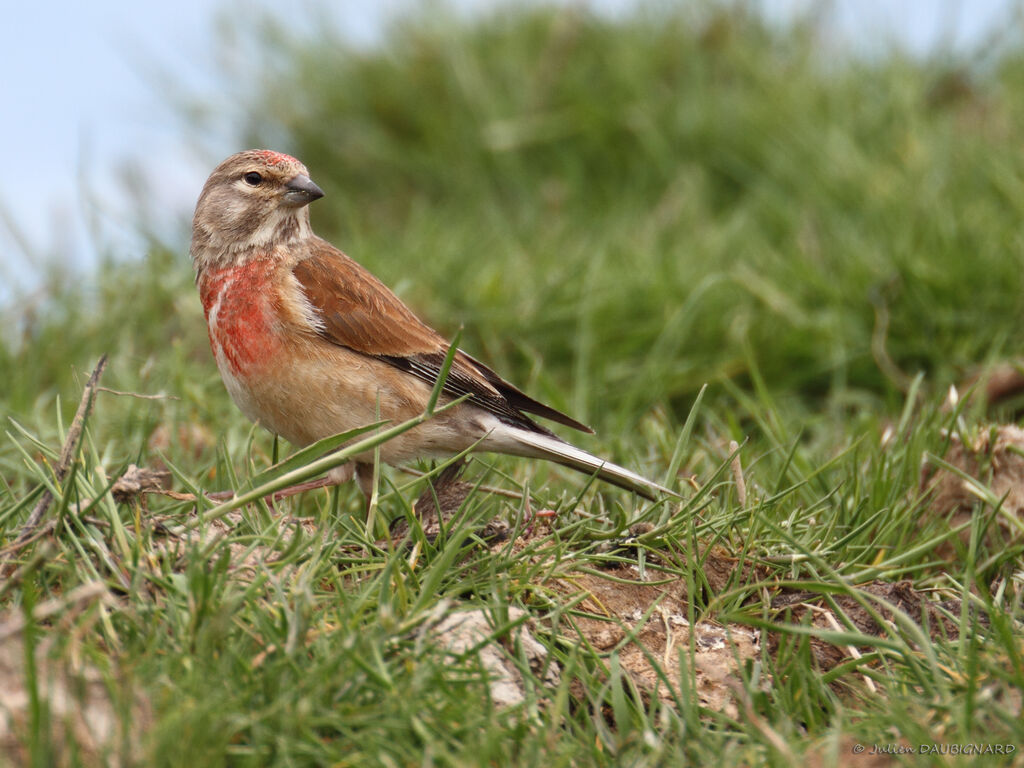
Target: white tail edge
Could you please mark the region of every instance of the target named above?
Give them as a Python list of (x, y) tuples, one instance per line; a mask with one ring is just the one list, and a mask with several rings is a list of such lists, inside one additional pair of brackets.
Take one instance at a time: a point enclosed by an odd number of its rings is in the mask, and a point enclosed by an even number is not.
[(498, 434), (492, 433), (491, 438), (498, 438), (502, 444), (501, 451), (530, 457), (550, 460), (588, 475), (595, 475), (602, 480), (652, 500), (665, 495), (680, 498), (679, 494), (632, 471), (591, 454), (570, 444), (553, 437), (508, 426)]

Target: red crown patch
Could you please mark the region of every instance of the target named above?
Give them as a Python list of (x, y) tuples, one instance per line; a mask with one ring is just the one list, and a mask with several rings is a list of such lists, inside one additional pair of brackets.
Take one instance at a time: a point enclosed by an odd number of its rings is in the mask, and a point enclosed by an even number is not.
[(290, 163), (295, 164), (299, 164), (296, 159), (286, 154), (269, 150), (257, 150), (254, 154), (262, 159), (269, 165), (273, 166)]

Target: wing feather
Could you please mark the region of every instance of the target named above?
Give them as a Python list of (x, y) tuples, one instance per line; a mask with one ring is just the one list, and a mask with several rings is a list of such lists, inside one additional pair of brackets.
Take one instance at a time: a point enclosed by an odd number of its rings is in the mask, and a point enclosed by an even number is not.
[[(449, 345), (445, 338), (418, 319), (400, 299), (366, 269), (322, 239), (314, 237), (309, 256), (296, 264), (292, 271), (318, 319), (317, 332), (326, 341), (383, 361), (430, 384), (437, 382)], [(590, 428), (555, 409), (534, 400), (481, 363), (459, 350), (442, 390), (449, 398), (470, 395), (474, 404), (494, 414), (505, 423), (548, 435), (553, 434), (524, 414), (530, 413), (589, 433)]]

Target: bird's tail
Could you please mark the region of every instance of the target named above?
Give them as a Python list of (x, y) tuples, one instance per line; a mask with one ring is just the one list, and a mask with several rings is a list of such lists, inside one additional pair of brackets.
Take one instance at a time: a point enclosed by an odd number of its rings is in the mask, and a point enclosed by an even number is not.
[(596, 456), (554, 437), (513, 427), (507, 427), (500, 436), (503, 451), (531, 458), (540, 458), (552, 461), (589, 475), (594, 475), (605, 481), (654, 501), (666, 495), (678, 498), (679, 494), (632, 471)]

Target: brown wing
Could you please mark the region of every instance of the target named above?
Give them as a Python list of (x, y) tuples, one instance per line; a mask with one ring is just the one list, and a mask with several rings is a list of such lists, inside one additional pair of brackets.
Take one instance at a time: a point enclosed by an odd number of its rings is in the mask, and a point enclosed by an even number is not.
[[(360, 265), (325, 241), (318, 238), (313, 243), (311, 255), (293, 267), (293, 273), (322, 323), (320, 335), (329, 342), (384, 361), (431, 384), (437, 382), (448, 348), (448, 341), (416, 317), (386, 286)], [(510, 424), (546, 434), (551, 432), (529, 419), (524, 412), (544, 417), (585, 432), (591, 432), (590, 428), (566, 415), (533, 399), (460, 350), (456, 356), (443, 388), (445, 394), (452, 397), (470, 395), (474, 403)]]
[(322, 239), (314, 238), (310, 256), (293, 267), (293, 273), (323, 324), (323, 336), (329, 341), (370, 356), (390, 355), (401, 356), (446, 351), (448, 345), (442, 336), (419, 320), (385, 285), (359, 264)]

